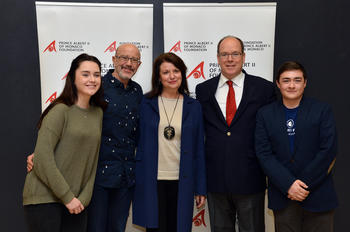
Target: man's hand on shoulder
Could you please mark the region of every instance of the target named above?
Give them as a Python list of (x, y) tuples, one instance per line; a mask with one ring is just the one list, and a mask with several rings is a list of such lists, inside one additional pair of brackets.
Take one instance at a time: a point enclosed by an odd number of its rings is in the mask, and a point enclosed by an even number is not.
[(27, 172), (30, 172), (33, 168), (34, 162), (33, 164), (34, 153), (33, 153), (27, 157)]

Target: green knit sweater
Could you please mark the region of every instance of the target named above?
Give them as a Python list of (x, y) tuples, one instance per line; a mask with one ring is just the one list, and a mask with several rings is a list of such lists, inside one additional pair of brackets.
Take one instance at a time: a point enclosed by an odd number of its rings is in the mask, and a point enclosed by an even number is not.
[(23, 194), (23, 205), (57, 202), (65, 204), (69, 203), (76, 196), (85, 207), (89, 204), (92, 194), (95, 177), (98, 158), (101, 137), (103, 112), (101, 108), (92, 106), (87, 109), (82, 109), (75, 105), (69, 107), (64, 104), (56, 104), (44, 118), (39, 132), (35, 149), (34, 162), (34, 167), (32, 171), (28, 173), (25, 182)]

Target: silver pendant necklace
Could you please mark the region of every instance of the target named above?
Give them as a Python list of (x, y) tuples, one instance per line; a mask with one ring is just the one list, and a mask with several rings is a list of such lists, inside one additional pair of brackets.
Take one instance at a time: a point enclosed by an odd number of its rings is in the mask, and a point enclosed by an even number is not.
[(164, 111), (169, 125), (164, 128), (164, 132), (163, 134), (166, 139), (169, 140), (173, 139), (175, 135), (175, 131), (174, 127), (171, 126), (171, 122), (173, 118), (178, 102), (180, 94), (179, 94), (177, 98), (175, 106), (171, 117), (170, 122), (165, 108), (165, 106), (162, 97), (163, 96), (160, 96)]

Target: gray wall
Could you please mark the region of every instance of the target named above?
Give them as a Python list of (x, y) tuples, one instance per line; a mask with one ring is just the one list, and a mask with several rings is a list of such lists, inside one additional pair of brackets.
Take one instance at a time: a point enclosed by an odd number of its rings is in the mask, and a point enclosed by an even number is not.
[[(339, 151), (335, 171), (335, 180), (341, 206), (336, 211), (336, 232), (348, 231), (350, 224), (347, 215), (350, 205), (350, 189), (349, 180), (350, 149), (348, 133), (350, 129), (348, 121), (350, 114), (350, 106), (347, 93), (350, 85), (348, 72), (350, 56), (349, 46), (350, 36), (349, 26), (350, 18), (348, 12), (350, 5), (349, 0), (279, 0), (277, 8), (275, 50), (275, 71), (282, 62), (289, 60), (297, 60), (304, 64), (309, 74), (307, 93), (331, 104), (335, 114), (339, 136)], [(10, 231), (26, 231), (24, 223), (21, 196), (25, 174), (26, 157), (34, 148), (36, 134), (35, 125), (40, 114), (40, 88), (39, 63), (34, 0), (0, 0), (0, 46), (1, 50), (0, 65), (1, 105), (5, 107), (0, 114), (2, 125), (0, 139), (1, 150), (0, 159), (0, 179), (1, 186), (0, 197), (2, 201), (0, 215), (0, 230), (5, 232)], [(108, 0), (100, 1), (85, 0), (84, 2), (127, 3), (154, 3), (154, 57), (163, 51), (163, 21), (162, 2), (187, 2), (185, 1), (112, 1)], [(214, 1), (195, 1), (190, 2), (216, 2)], [(236, 1), (219, 1), (223, 2), (238, 2)]]

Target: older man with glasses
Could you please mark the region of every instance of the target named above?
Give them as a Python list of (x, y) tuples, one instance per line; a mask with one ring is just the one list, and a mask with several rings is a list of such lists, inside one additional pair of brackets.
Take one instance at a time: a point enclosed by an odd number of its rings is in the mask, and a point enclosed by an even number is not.
[(102, 79), (105, 101), (108, 102), (108, 107), (104, 114), (102, 135), (99, 159), (93, 195), (89, 209), (88, 232), (124, 232), (132, 199), (135, 181), (134, 176), (135, 161), (134, 157), (136, 145), (136, 136), (138, 124), (139, 112), (139, 105), (142, 98), (142, 87), (131, 79), (138, 69), (141, 63), (140, 58), (140, 53), (137, 47), (131, 44), (123, 44), (118, 47), (115, 54), (112, 58), (115, 69), (108, 72)]

